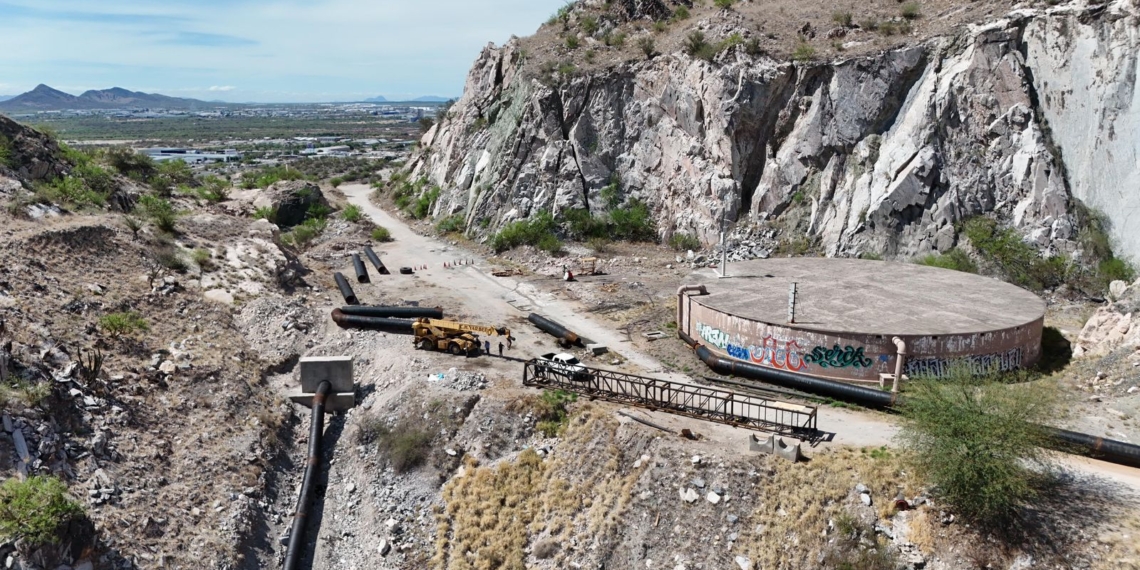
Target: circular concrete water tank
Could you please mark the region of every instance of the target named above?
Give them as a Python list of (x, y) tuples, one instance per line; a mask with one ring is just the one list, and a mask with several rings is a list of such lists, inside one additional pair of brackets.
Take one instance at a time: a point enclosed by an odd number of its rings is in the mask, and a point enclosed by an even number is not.
[[(727, 278), (718, 278), (710, 269), (699, 272), (688, 282), (705, 284), (708, 294), (681, 294), (678, 327), (692, 338), (726, 356), (761, 365), (835, 380), (877, 384), (883, 374), (893, 374), (899, 357), (894, 337), (906, 343), (903, 373), (909, 376), (944, 376), (953, 366), (966, 366), (977, 372), (996, 370), (1005, 371), (1031, 366), (1040, 359), (1045, 302), (1032, 293), (999, 280), (966, 273), (911, 264), (863, 260), (811, 258), (765, 259), (729, 265)], [(796, 283), (795, 320), (788, 322), (789, 288)]]

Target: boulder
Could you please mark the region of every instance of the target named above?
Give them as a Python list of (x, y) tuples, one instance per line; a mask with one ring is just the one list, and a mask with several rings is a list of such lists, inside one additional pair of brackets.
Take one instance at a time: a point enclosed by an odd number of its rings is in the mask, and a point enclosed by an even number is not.
[(298, 180), (299, 181), (283, 181), (272, 184), (254, 201), (254, 208), (269, 207), (275, 209), (275, 223), (282, 228), (289, 228), (300, 224), (304, 222), (311, 208), (315, 206), (328, 208), (329, 204), (317, 184), (311, 182)]

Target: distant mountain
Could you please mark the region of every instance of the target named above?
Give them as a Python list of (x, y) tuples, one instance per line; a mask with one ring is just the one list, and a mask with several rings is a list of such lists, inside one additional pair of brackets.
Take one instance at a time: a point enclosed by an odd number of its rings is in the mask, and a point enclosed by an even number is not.
[(417, 102), (445, 102), (451, 100), (445, 97), (431, 96), (423, 96), (417, 98), (412, 101)]
[(366, 99), (365, 98), (364, 102), (371, 103), (381, 103), (388, 102), (388, 99), (382, 96), (378, 96)]
[(116, 87), (103, 90), (89, 90), (77, 97), (42, 84), (31, 91), (0, 102), (0, 110), (12, 112), (107, 109), (145, 107), (158, 107), (170, 109), (191, 109), (214, 105), (199, 100), (170, 97), (165, 95), (136, 92)]
[(0, 95), (0, 102), (6, 101), (15, 97), (16, 96), (8, 95)]

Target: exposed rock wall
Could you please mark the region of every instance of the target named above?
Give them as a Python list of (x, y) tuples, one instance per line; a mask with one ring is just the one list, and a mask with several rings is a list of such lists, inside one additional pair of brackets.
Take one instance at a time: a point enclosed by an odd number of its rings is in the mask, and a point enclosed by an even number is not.
[(596, 213), (605, 209), (600, 191), (613, 180), (620, 181), (622, 199), (639, 198), (650, 205), (663, 237), (677, 230), (714, 240), (722, 216), (733, 221), (769, 221), (812, 236), (829, 255), (852, 255), (868, 250), (906, 256), (949, 249), (957, 243), (953, 223), (976, 214), (993, 212), (1047, 252), (1074, 253), (1077, 224), (1073, 195), (1108, 214), (1115, 238), (1125, 256), (1140, 255), (1140, 175), (1134, 167), (1140, 151), (1140, 93), (1136, 89), (1136, 54), (1140, 49), (1139, 6), (1133, 1), (1118, 0), (1106, 7), (1017, 11), (997, 21), (873, 56), (821, 64), (802, 65), (749, 56), (737, 47), (711, 63), (681, 54), (663, 55), (549, 85), (523, 74), (519, 42), (484, 49), (469, 76), (464, 94), (448, 118), (428, 132), (408, 169), (444, 188), (434, 215), (465, 214), (469, 228), (491, 230), (544, 209), (588, 208)]
[(40, 181), (48, 181), (63, 175), (70, 169), (70, 165), (62, 157), (58, 144), (45, 134), (19, 124), (0, 114), (0, 193), (6, 193), (18, 188), (22, 185)]

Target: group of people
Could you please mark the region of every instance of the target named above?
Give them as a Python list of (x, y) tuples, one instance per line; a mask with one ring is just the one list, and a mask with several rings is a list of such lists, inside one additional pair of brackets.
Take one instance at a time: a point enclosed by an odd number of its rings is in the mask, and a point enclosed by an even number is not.
[[(501, 340), (498, 344), (498, 354), (500, 357), (503, 356), (504, 346), (509, 350), (511, 347), (513, 341), (513, 337), (507, 335), (506, 340), (506, 346)], [(491, 354), (491, 345), (490, 340), (484, 339), (484, 354)]]

